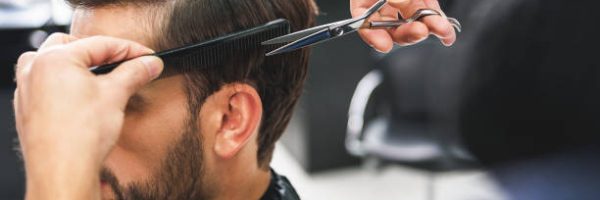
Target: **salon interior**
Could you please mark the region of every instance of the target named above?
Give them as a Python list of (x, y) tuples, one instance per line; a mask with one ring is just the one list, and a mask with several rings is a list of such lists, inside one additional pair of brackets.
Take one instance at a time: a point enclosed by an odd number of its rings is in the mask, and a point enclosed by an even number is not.
[[(449, 47), (444, 46), (434, 37), (412, 46), (397, 46), (388, 54), (379, 53), (364, 43), (357, 34), (314, 46), (310, 56), (308, 76), (304, 91), (291, 122), (277, 145), (271, 166), (290, 180), (302, 199), (345, 200), (381, 199), (386, 200), (600, 200), (600, 67), (598, 56), (600, 27), (596, 21), (600, 16), (595, 1), (529, 0), (439, 0), (447, 15), (457, 18), (463, 24), (456, 43)], [(13, 68), (21, 52), (35, 50), (49, 34), (68, 31), (71, 9), (61, 0), (0, 0), (0, 128), (0, 200), (24, 199), (25, 183), (23, 164), (15, 149), (18, 143), (12, 103), (14, 89)], [(316, 0), (320, 10), (317, 25), (349, 18), (349, 1)]]

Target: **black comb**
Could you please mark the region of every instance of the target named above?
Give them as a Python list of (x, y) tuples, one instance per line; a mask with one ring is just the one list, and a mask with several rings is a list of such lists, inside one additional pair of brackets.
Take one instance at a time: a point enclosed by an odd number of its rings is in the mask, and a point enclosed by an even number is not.
[[(194, 44), (150, 54), (161, 58), (164, 63), (165, 69), (161, 77), (166, 75), (167, 71), (169, 75), (178, 72), (185, 72), (189, 67), (208, 66), (212, 66), (221, 64), (236, 55), (243, 56), (244, 52), (255, 51), (262, 51), (261, 55), (275, 48), (275, 46), (270, 47), (261, 45), (262, 42), (290, 33), (290, 26), (287, 20), (283, 19), (277, 19), (266, 24), (206, 41)], [(90, 68), (90, 71), (96, 75), (109, 73), (125, 61), (103, 65)]]

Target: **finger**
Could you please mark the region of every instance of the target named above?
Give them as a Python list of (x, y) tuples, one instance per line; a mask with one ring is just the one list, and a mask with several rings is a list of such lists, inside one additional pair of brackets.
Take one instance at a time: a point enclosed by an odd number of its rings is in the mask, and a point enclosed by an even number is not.
[[(386, 53), (390, 51), (391, 50), (393, 46), (393, 42), (392, 38), (389, 33), (385, 30), (369, 29), (359, 29), (359, 34), (363, 40), (364, 41), (370, 46), (376, 50), (380, 52)], [(370, 18), (370, 20), (382, 20), (382, 18), (379, 13), (374, 13)]]
[(393, 40), (398, 44), (404, 46), (414, 44), (419, 42), (427, 38), (429, 34), (429, 30), (425, 24), (421, 22), (416, 21), (411, 23), (405, 24), (392, 31)]
[(350, 0), (350, 8), (351, 14), (353, 17), (357, 17), (365, 13), (368, 8), (369, 8), (377, 2), (379, 0)]
[(390, 52), (393, 47), (393, 41), (389, 34), (386, 30), (366, 29), (364, 30), (359, 31), (359, 33), (365, 42), (370, 46), (376, 50), (383, 53), (387, 53)]
[(37, 53), (32, 51), (28, 51), (20, 55), (15, 66), (15, 70), (14, 68), (15, 74), (15, 82), (17, 81), (19, 76), (21, 75), (25, 68), (27, 68), (36, 57), (37, 55)]
[(422, 21), (428, 28), (431, 34), (432, 34), (439, 38), (442, 43), (447, 46), (449, 46), (453, 44), (456, 40), (456, 33), (453, 27), (447, 19), (441, 16), (427, 16), (422, 19)]
[(422, 20), (428, 27), (432, 34), (439, 38), (444, 45), (449, 46), (455, 42), (456, 38), (456, 33), (453, 27), (448, 20), (439, 3), (438, 0), (424, 0), (427, 7), (435, 10), (439, 12), (442, 16), (429, 16), (422, 19)]
[(112, 63), (134, 58), (154, 53), (153, 50), (138, 43), (124, 39), (102, 36), (94, 36), (87, 38), (78, 40), (65, 45), (65, 50), (72, 54), (68, 56), (79, 66), (87, 68), (93, 66), (109, 63)]
[[(403, 46), (413, 44), (423, 40), (428, 36), (429, 32), (428, 28), (420, 22), (412, 22), (414, 23), (405, 24), (395, 29), (391, 29), (387, 30), (388, 35), (392, 38), (393, 42)], [(393, 19), (397, 19), (399, 10), (403, 18), (408, 18), (419, 9), (426, 7), (425, 3), (421, 0), (389, 0), (388, 5), (382, 8), (378, 13), (382, 15), (381, 18), (386, 20)]]
[[(431, 34), (432, 34), (439, 38), (443, 44), (447, 46), (451, 45), (455, 42), (456, 38), (456, 34), (452, 26), (446, 19), (445, 15), (441, 9), (438, 0), (414, 0), (407, 4), (403, 2), (399, 3), (390, 0), (389, 3), (400, 11), (403, 18), (410, 18), (417, 10), (422, 9), (432, 9), (437, 11), (443, 16), (429, 16), (425, 17), (421, 20), (427, 27)], [(416, 37), (416, 35), (404, 37), (407, 38)], [(395, 40), (400, 40), (398, 36), (394, 36)], [(418, 33), (418, 30), (413, 31)]]
[(13, 106), (15, 118), (16, 124), (17, 133), (20, 135), (21, 131), (20, 130), (20, 124), (21, 120), (20, 119), (21, 111), (19, 107), (19, 89), (15, 89), (13, 97)]
[(67, 44), (73, 41), (77, 40), (78, 39), (74, 36), (63, 33), (54, 33), (47, 37), (46, 39), (39, 48), (38, 51), (40, 51), (48, 48), (53, 46)]
[(441, 7), (438, 0), (422, 0), (425, 4), (427, 7), (428, 8), (436, 10), (439, 12), (440, 12), (441, 15), (445, 17), (445, 15), (441, 9)]
[(403, 0), (389, 0), (388, 3), (390, 6), (395, 8), (399, 10), (403, 18), (406, 19), (410, 18), (417, 10), (427, 8), (429, 7), (426, 4), (423, 0), (409, 0), (411, 1)]
[(120, 90), (121, 94), (125, 101), (134, 93), (142, 87), (159, 76), (162, 71), (163, 67), (163, 63), (161, 59), (155, 56), (145, 56), (138, 58), (125, 62), (118, 67), (110, 73), (102, 77), (106, 81), (110, 82), (112, 89)]

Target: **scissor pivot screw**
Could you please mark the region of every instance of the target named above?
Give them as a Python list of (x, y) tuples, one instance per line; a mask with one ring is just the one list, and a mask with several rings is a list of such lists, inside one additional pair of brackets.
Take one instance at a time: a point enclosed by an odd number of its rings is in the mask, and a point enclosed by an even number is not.
[(340, 27), (336, 28), (334, 28), (331, 32), (332, 35), (335, 36), (339, 36), (343, 34), (344, 34), (344, 30)]

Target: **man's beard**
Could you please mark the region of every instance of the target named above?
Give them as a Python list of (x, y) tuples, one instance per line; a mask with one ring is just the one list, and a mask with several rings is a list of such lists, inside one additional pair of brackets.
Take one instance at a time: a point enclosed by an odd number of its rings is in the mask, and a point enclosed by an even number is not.
[(108, 168), (104, 167), (101, 172), (100, 177), (102, 181), (110, 185), (114, 193), (116, 199), (120, 199), (127, 200), (131, 199), (135, 200), (182, 199), (210, 199), (208, 189), (204, 182), (204, 171), (202, 161), (202, 146), (200, 141), (200, 135), (193, 126), (188, 126), (188, 129), (184, 132), (182, 136), (169, 150), (158, 169), (148, 181), (131, 183), (126, 186), (121, 186), (117, 178)]

